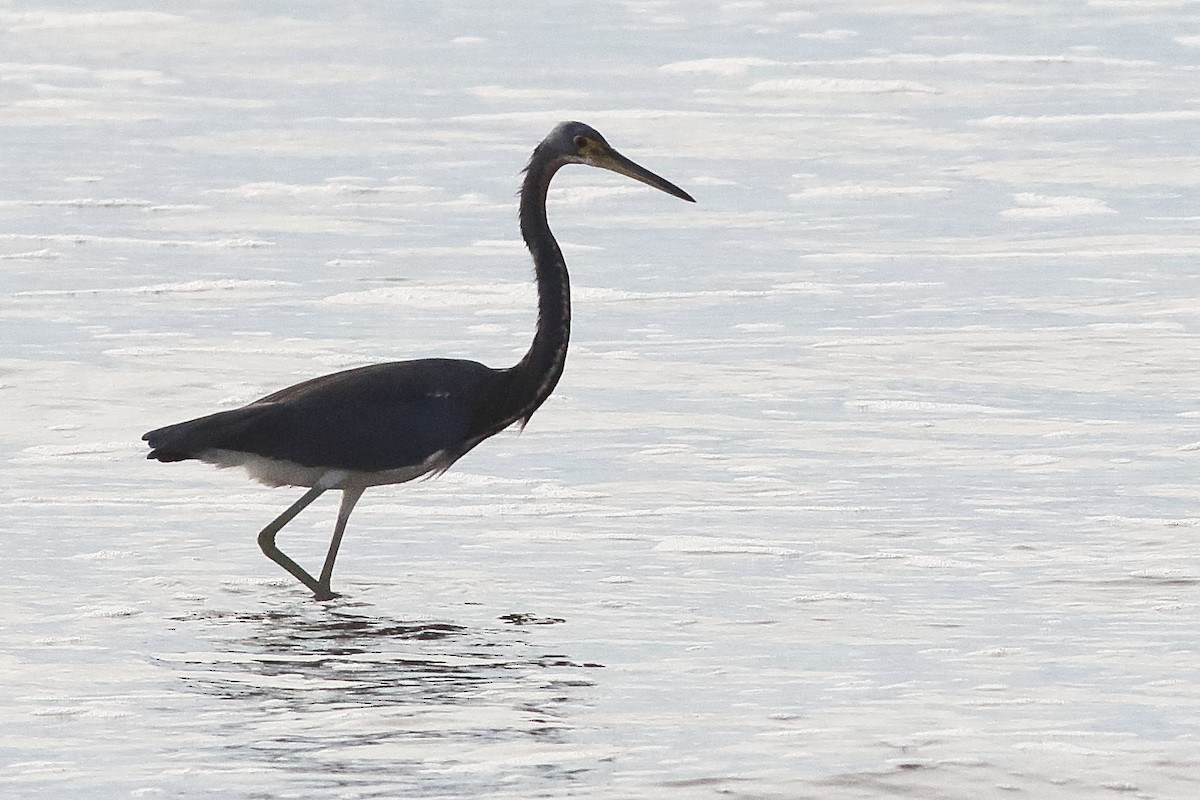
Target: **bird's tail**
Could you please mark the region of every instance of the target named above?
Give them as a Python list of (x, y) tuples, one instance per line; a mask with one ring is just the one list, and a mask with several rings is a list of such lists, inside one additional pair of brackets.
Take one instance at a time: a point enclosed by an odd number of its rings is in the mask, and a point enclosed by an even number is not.
[(204, 452), (219, 449), (237, 449), (238, 442), (248, 427), (262, 421), (263, 417), (275, 411), (273, 404), (254, 404), (240, 408), (221, 412), (156, 429), (144, 434), (142, 438), (151, 448), (148, 459), (170, 462), (201, 458)]

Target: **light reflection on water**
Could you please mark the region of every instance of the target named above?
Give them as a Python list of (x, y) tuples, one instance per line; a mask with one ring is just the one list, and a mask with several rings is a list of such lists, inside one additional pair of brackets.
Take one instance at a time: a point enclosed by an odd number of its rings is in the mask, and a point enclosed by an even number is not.
[[(1188, 3), (918, 3), (790, 4), (765, 2), (481, 3), (215, 4), (107, 12), (33, 1), (0, 18), (0, 153), (0, 566), (0, 797), (511, 797), (996, 797), (1200, 797), (1197, 560), (1200, 348), (1194, 81), (1200, 44)], [(314, 374), (385, 358), (447, 355), (511, 365), (527, 347), (534, 314), (528, 263), (516, 240), (514, 192), (531, 145), (564, 116), (593, 122), (621, 150), (695, 194), (695, 208), (581, 169), (556, 178), (551, 211), (577, 290), (575, 339), (561, 386), (522, 436), (506, 434), (472, 453), (441, 481), (370, 492), (356, 512), (337, 578), (348, 599), (317, 605), (256, 551), (252, 534), (287, 502), (228, 473), (147, 463), (137, 438), (148, 428), (251, 399)], [(327, 503), (288, 528), (288, 547), (323, 549), (332, 523)]]

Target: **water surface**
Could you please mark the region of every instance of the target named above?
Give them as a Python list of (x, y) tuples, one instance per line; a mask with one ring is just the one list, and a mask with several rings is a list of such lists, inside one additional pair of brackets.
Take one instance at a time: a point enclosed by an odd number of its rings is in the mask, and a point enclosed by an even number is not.
[[(0, 146), (7, 157), (0, 173), (0, 503), (6, 606), (0, 637), (0, 784), (6, 797), (880, 797), (1193, 797), (1200, 789), (1198, 387), (1200, 340), (1195, 86), (1200, 20), (1189, 3), (856, 3), (852, 9), (783, 3), (354, 4), (350, 7), (256, 2), (183, 9), (46, 2), (0, 11)], [(315, 374), (391, 358), (444, 355), (509, 365), (526, 349), (535, 319), (529, 266), (515, 227), (515, 191), (528, 151), (559, 119), (591, 122), (625, 153), (695, 194), (695, 207), (595, 170), (564, 170), (549, 201), (575, 285), (574, 344), (560, 388), (522, 435), (501, 433), (435, 481), (369, 491), (353, 517), (334, 580), (344, 597), (319, 605), (257, 551), (254, 534), (299, 493), (255, 487), (235, 472), (145, 462), (139, 436), (149, 428), (241, 403)], [(320, 560), (336, 509), (324, 498), (284, 531), (280, 543), (307, 564)]]

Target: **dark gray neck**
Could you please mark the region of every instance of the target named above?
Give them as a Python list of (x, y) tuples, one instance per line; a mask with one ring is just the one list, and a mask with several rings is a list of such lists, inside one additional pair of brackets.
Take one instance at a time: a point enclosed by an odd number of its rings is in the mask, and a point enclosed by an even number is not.
[(527, 169), (521, 194), (520, 223), (522, 235), (534, 261), (538, 298), (538, 317), (536, 331), (531, 347), (518, 364), (506, 371), (504, 391), (509, 418), (505, 425), (520, 420), (523, 426), (552, 392), (563, 372), (568, 345), (570, 324), (570, 297), (569, 278), (562, 252), (549, 227), (546, 212), (546, 197), (551, 178), (564, 163), (535, 150)]

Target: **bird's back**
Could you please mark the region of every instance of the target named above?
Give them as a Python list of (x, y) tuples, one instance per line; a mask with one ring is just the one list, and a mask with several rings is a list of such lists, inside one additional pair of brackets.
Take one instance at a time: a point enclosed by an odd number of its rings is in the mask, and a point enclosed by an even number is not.
[(142, 437), (152, 447), (149, 458), (167, 462), (194, 458), (219, 462), (214, 453), (244, 454), (305, 467), (368, 473), (409, 469), (429, 462), (436, 455), (442, 470), (481, 440), (481, 411), (501, 372), (472, 361), (452, 359), (423, 359), (373, 365), (322, 376), (278, 391), (248, 405), (154, 430)]

